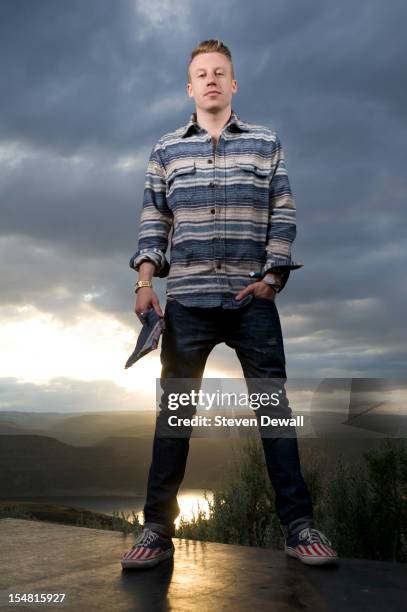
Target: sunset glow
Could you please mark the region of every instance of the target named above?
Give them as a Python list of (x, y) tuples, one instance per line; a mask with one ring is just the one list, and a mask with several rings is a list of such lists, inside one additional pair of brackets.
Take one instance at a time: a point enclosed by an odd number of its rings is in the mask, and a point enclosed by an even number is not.
[[(160, 377), (161, 369), (160, 355), (161, 341), (158, 350), (153, 351), (126, 371), (124, 367), (127, 358), (133, 350), (141, 327), (140, 323), (133, 329), (126, 326), (111, 316), (102, 314), (85, 301), (81, 306), (80, 313), (65, 323), (50, 313), (42, 312), (33, 306), (28, 304), (12, 310), (6, 307), (2, 308), (3, 323), (0, 329), (0, 343), (7, 359), (2, 365), (2, 376), (15, 377), (21, 382), (29, 382), (42, 385), (57, 377), (64, 377), (84, 381), (109, 381), (127, 390), (139, 393), (151, 399), (154, 398), (156, 379)], [(228, 373), (209, 365), (204, 372), (206, 377), (220, 378), (228, 376)]]

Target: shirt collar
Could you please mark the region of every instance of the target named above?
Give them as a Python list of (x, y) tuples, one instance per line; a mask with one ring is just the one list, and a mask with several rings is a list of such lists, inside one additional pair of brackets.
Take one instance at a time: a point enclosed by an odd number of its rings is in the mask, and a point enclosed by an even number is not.
[[(250, 129), (247, 123), (241, 120), (235, 111), (232, 108), (229, 119), (224, 127), (231, 131), (249, 131)], [(190, 116), (188, 123), (184, 127), (181, 134), (182, 138), (186, 137), (193, 133), (203, 128), (198, 124), (196, 112), (193, 112)]]

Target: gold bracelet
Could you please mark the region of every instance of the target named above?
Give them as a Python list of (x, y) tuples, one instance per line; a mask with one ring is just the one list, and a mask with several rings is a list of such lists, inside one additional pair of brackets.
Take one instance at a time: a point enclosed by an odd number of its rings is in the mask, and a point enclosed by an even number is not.
[(139, 280), (134, 286), (135, 293), (137, 293), (137, 290), (142, 287), (148, 287), (152, 288), (152, 281), (150, 280)]

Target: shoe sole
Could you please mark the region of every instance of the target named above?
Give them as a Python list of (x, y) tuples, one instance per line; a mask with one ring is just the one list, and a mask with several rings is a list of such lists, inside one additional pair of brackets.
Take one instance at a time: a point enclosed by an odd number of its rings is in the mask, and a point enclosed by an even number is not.
[(156, 557), (152, 559), (142, 560), (133, 559), (125, 560), (121, 559), (121, 564), (123, 569), (139, 569), (152, 567), (169, 558), (173, 556), (175, 548), (172, 548)]
[(298, 553), (293, 549), (287, 546), (285, 549), (286, 554), (290, 556), (298, 559), (306, 564), (313, 565), (339, 564), (339, 556), (314, 557)]

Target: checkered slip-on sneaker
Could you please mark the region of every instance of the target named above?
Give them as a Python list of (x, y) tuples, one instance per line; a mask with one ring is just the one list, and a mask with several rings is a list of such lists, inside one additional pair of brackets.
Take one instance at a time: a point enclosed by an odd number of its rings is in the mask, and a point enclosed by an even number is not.
[(155, 566), (164, 560), (174, 555), (174, 546), (171, 538), (162, 536), (148, 528), (144, 528), (129, 551), (122, 557), (121, 564), (123, 569), (134, 568), (145, 568)]
[(308, 527), (301, 530), (297, 533), (290, 536), (285, 540), (285, 551), (288, 555), (299, 559), (304, 563), (312, 565), (318, 565), (338, 563), (339, 559), (337, 552), (333, 549), (330, 540), (320, 531), (314, 528)]

